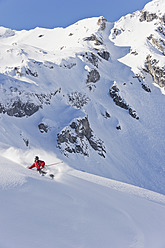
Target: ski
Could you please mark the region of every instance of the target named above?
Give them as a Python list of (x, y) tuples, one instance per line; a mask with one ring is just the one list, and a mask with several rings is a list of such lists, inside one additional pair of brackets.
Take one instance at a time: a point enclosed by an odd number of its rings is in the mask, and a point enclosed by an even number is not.
[[(40, 172), (38, 173), (42, 176), (48, 175), (51, 179), (54, 179), (55, 175), (52, 173), (47, 171), (41, 170), (44, 168), (40, 169), (36, 169), (38, 170), (33, 169), (31, 170), (38, 172)], [(27, 167), (28, 169), (30, 168), (28, 167)], [(49, 173), (50, 173), (50, 174), (49, 175)]]
[(52, 174), (49, 174), (48, 173), (49, 172), (42, 171), (42, 170), (38, 173), (42, 174), (40, 175), (43, 176), (47, 175), (47, 173), (48, 175), (51, 179), (54, 179), (55, 175), (54, 177), (54, 174), (50, 173)]
[(49, 175), (48, 172), (41, 170), (37, 171), (37, 170), (34, 171), (39, 172), (40, 175), (43, 176), (47, 175), (52, 179), (54, 179), (55, 175), (51, 173)]

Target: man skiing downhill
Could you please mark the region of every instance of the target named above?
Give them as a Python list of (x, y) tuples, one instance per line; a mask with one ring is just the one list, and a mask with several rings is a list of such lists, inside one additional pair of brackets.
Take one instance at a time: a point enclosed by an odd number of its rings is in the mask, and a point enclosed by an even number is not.
[(35, 167), (36, 167), (38, 172), (41, 173), (42, 173), (42, 170), (40, 169), (43, 169), (45, 165), (45, 162), (41, 160), (40, 161), (38, 156), (36, 156), (35, 159), (34, 163), (28, 168), (31, 169)]

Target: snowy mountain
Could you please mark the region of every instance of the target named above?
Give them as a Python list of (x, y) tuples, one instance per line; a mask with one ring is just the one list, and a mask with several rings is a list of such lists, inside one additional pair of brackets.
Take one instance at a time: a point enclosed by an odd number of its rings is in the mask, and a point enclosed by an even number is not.
[[(164, 159), (165, 133), (164, 129), (165, 111), (165, 0), (153, 0), (146, 5), (143, 10), (125, 16), (115, 23), (110, 23), (103, 17), (96, 17), (82, 20), (66, 28), (24, 30), (18, 31), (0, 27), (0, 197), (0, 248), (43, 248), (47, 247), (54, 248), (107, 248), (111, 247), (120, 248), (165, 248), (164, 232), (165, 228), (165, 170)], [(42, 177), (35, 171), (25, 168), (32, 164), (35, 154), (46, 162), (48, 173)], [(56, 176), (52, 181), (49, 176), (50, 172)]]
[(64, 161), (71, 167), (91, 173), (153, 190), (165, 194), (165, 179), (164, 150), (165, 134), (164, 130), (165, 112), (164, 106), (165, 100), (164, 92), (165, 80), (165, 71), (164, 67), (165, 61), (165, 4), (163, 0), (154, 0), (146, 5), (144, 9), (123, 17), (117, 23), (108, 23), (104, 17), (84, 19), (66, 28), (45, 29), (39, 28), (28, 31), (15, 31), (0, 27), (0, 128), (0, 135), (2, 154), (4, 149), (21, 149), (22, 157), (20, 162), (22, 165), (30, 162), (23, 159), (24, 155), (30, 150), (36, 149), (41, 150), (38, 155), (42, 155), (42, 150), (51, 152)]

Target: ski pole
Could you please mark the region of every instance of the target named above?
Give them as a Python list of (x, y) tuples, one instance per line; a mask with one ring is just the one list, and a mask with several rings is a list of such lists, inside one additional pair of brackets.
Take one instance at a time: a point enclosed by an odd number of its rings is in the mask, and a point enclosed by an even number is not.
[(56, 165), (64, 162), (62, 161), (60, 162), (59, 162), (47, 165), (45, 166), (49, 166)]

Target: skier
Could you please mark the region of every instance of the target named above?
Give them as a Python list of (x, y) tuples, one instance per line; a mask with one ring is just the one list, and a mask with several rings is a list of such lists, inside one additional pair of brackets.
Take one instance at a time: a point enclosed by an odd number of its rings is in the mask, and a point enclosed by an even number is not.
[(36, 167), (38, 172), (41, 173), (42, 173), (44, 172), (40, 169), (43, 169), (45, 165), (45, 162), (41, 160), (40, 161), (38, 156), (36, 156), (35, 159), (34, 163), (29, 167), (27, 168), (31, 169), (35, 167)]

